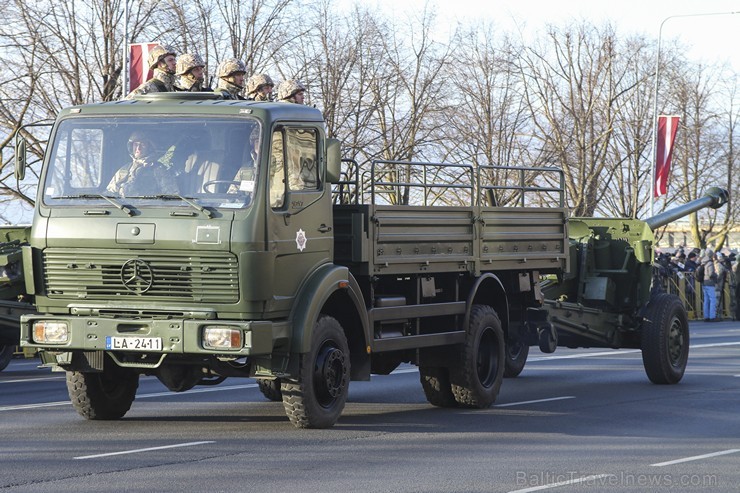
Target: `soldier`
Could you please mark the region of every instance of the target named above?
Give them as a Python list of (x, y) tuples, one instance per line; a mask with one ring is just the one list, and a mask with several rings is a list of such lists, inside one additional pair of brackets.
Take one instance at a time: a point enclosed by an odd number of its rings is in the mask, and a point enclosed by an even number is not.
[(140, 131), (136, 131), (131, 134), (128, 143), (128, 150), (132, 160), (129, 164), (123, 166), (114, 174), (106, 189), (123, 197), (129, 195), (146, 195), (178, 193), (178, 189), (176, 179), (164, 165), (156, 160), (157, 156), (157, 150), (153, 140)]
[(225, 99), (231, 99), (244, 100), (240, 93), (244, 90), (244, 77), (246, 73), (246, 67), (243, 62), (235, 58), (231, 58), (225, 60), (220, 63), (217, 69), (218, 85), (214, 92), (220, 95)]
[(272, 94), (274, 83), (270, 76), (267, 74), (257, 74), (249, 78), (247, 82), (247, 99), (257, 101), (270, 101), (272, 98)]
[(170, 92), (174, 90), (175, 75), (176, 69), (176, 54), (174, 50), (169, 47), (158, 45), (149, 51), (148, 62), (148, 66), (153, 72), (153, 77), (140, 85), (139, 87), (131, 91), (125, 98), (130, 99), (135, 95), (141, 95), (156, 92)]
[(298, 104), (304, 104), (304, 100), (306, 88), (299, 80), (289, 79), (290, 80), (285, 80), (278, 85), (277, 92), (277, 100), (279, 101), (290, 102)]
[(177, 57), (176, 68), (176, 74), (180, 77), (174, 87), (175, 91), (182, 91), (197, 92), (209, 89), (203, 87), (204, 79), (204, 72), (205, 64), (202, 59), (198, 54), (192, 54), (186, 53)]

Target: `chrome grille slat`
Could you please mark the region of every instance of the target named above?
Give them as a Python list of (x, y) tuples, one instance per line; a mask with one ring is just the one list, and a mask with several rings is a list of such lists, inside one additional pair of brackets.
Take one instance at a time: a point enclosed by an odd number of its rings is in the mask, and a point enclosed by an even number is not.
[[(46, 291), (50, 298), (101, 300), (105, 299), (140, 298), (154, 301), (158, 300), (207, 303), (235, 303), (238, 299), (238, 265), (234, 254), (219, 252), (196, 255), (191, 252), (167, 251), (148, 252), (144, 251), (128, 252), (77, 249), (73, 250), (49, 248), (43, 252), (43, 268)], [(124, 263), (133, 259), (143, 260), (151, 267), (154, 277), (154, 283), (146, 293), (138, 293), (127, 290), (121, 280), (121, 269)]]

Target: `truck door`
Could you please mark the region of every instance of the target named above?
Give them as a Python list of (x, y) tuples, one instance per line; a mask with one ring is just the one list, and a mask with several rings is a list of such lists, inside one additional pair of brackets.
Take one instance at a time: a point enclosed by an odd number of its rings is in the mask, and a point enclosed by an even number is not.
[(322, 174), (319, 169), (322, 164), (319, 159), (320, 131), (315, 128), (297, 125), (286, 125), (275, 128), (271, 136), (270, 161), (268, 223), (269, 227), (268, 236), (269, 247), (276, 255), (274, 266), (274, 296), (269, 310), (278, 315), (287, 315), (300, 284), (310, 272), (322, 264), (331, 261), (333, 252), (333, 240), (330, 190), (321, 180)]

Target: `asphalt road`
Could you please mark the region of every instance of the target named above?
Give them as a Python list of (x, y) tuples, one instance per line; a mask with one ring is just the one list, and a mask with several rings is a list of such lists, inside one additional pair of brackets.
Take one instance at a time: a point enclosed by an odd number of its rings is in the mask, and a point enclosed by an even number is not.
[(14, 492), (189, 491), (411, 492), (652, 491), (739, 491), (740, 472), (740, 322), (707, 323), (692, 322), (690, 363), (683, 381), (675, 386), (653, 386), (645, 375), (638, 350), (563, 350), (547, 356), (534, 349), (521, 377), (506, 380), (495, 406), (485, 410), (439, 409), (426, 403), (415, 367), (404, 366), (391, 375), (374, 377), (371, 382), (351, 382), (349, 401), (338, 424), (330, 430), (296, 430), (285, 417), (281, 404), (264, 401), (253, 380), (230, 379), (215, 387), (198, 387), (181, 395), (168, 392), (155, 378), (142, 378), (136, 402), (124, 419), (114, 422), (84, 421), (69, 404), (63, 374), (36, 368), (36, 360), (15, 360), (0, 375), (0, 427), (4, 441), (0, 453), (0, 489)]

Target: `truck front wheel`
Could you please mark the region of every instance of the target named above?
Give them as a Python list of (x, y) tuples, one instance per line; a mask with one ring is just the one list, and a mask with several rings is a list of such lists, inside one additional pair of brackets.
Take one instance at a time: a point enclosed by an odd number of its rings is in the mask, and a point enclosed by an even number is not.
[(688, 359), (689, 349), (689, 330), (687, 313), (679, 297), (665, 293), (661, 293), (650, 300), (643, 317), (641, 339), (643, 365), (648, 377), (654, 384), (676, 384), (683, 378)]
[(9, 345), (0, 345), (0, 371), (4, 370), (9, 364), (12, 359), (14, 352), (15, 346)]
[(430, 404), (439, 407), (457, 407), (457, 402), (451, 388), (448, 368), (442, 367), (423, 367), (419, 367), (420, 379), (426, 398)]
[(138, 373), (118, 366), (106, 357), (104, 368), (103, 372), (84, 372), (70, 371), (66, 372), (66, 381), (70, 399), (74, 407), (80, 415), (89, 420), (114, 420), (122, 418), (130, 408), (135, 398), (139, 380)]
[(465, 342), (462, 348), (458, 367), (451, 369), (450, 376), (452, 391), (458, 404), (465, 407), (480, 408), (487, 408), (494, 402), (497, 396), (502, 382), (505, 364), (505, 343), (500, 321), (495, 311), (488, 305), (474, 305), (471, 310), (470, 319)]
[(333, 317), (322, 315), (317, 321), (313, 331), (310, 352), (300, 355), (300, 367), (297, 381), (286, 379), (281, 379), (282, 398), (287, 417), (297, 428), (328, 428), (334, 425), (341, 414), (347, 399), (350, 376), (350, 358), (347, 340), (340, 324)]
[(271, 401), (279, 402), (282, 401), (281, 384), (281, 380), (278, 378), (271, 379), (265, 378), (257, 378), (257, 383), (260, 391), (264, 397)]

